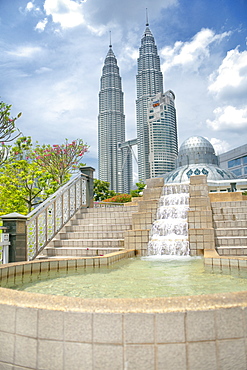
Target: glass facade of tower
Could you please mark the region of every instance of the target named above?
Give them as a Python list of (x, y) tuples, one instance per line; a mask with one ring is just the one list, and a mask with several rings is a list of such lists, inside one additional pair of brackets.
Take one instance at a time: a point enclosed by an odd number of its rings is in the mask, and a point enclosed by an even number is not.
[(99, 103), (98, 128), (98, 153), (99, 175), (99, 179), (110, 183), (110, 189), (119, 192), (129, 192), (131, 184), (132, 164), (131, 158), (126, 158), (125, 151), (119, 149), (119, 144), (125, 141), (125, 121), (123, 97), (121, 78), (119, 74), (119, 68), (117, 64), (117, 60), (110, 45), (109, 50), (105, 59), (100, 82)]
[(154, 38), (147, 23), (146, 28), (141, 40), (141, 46), (139, 49), (138, 68), (138, 72), (136, 77), (137, 89), (136, 111), (137, 123), (137, 132), (138, 154), (138, 171), (139, 179), (144, 181), (150, 177), (149, 154), (149, 138), (147, 117), (148, 99), (158, 93), (163, 93), (163, 76), (160, 67), (160, 60)]
[(150, 174), (150, 178), (159, 177), (175, 169), (175, 161), (177, 157), (178, 151), (177, 134), (176, 113), (174, 101), (175, 101), (175, 94), (170, 90), (163, 94), (159, 93), (148, 100), (148, 120), (149, 142), (149, 152)]

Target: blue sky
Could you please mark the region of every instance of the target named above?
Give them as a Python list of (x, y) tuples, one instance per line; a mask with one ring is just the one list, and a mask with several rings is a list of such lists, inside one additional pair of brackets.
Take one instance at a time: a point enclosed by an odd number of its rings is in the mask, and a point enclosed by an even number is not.
[(136, 138), (135, 112), (137, 59), (140, 42), (146, 23), (145, 9), (147, 6), (150, 27), (157, 44), (164, 76), (164, 91), (170, 89), (174, 91), (176, 99), (179, 145), (191, 135), (201, 135), (209, 139), (216, 149), (217, 154), (247, 143), (247, 0), (241, 0), (141, 0), (127, 0), (123, 1), (109, 0), (0, 0), (0, 99), (11, 105), (13, 115), (22, 112), (22, 117), (17, 121), (17, 125), (23, 133), (42, 143), (60, 144), (67, 138), (71, 140), (81, 137), (90, 147), (90, 152), (85, 155), (84, 162), (97, 168), (97, 123), (99, 86), (103, 63), (109, 47), (109, 33), (111, 29), (113, 49), (118, 61), (124, 94), (127, 139)]

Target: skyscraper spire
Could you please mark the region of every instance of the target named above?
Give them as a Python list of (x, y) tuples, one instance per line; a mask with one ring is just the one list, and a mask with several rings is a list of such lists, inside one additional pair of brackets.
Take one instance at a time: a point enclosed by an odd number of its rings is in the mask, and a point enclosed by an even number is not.
[(111, 36), (111, 31), (109, 31), (110, 41), (109, 47), (111, 48), (112, 47)]
[(146, 26), (149, 26), (148, 17), (148, 10), (146, 7)]

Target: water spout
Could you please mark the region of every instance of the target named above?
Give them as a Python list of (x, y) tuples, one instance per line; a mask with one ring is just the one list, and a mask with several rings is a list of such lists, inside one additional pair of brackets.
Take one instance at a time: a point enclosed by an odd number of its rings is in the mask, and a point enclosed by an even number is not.
[(188, 227), (187, 218), (187, 214), (189, 206), (189, 185), (181, 184), (179, 185), (166, 185), (163, 189), (163, 195), (161, 196), (159, 206), (157, 212), (157, 220), (153, 223), (150, 235), (150, 240), (148, 246), (148, 255), (189, 255)]

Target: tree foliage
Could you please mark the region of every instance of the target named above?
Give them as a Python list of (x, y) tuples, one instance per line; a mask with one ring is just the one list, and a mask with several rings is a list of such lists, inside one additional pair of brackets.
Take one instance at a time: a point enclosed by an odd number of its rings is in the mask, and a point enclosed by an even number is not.
[(133, 197), (137, 197), (141, 196), (141, 194), (146, 185), (143, 181), (138, 182), (136, 183), (137, 189), (133, 190), (130, 191), (131, 196)]
[(124, 203), (131, 202), (131, 200), (132, 198), (130, 194), (118, 194), (110, 198), (103, 200), (103, 202), (107, 202)]
[(35, 150), (36, 158), (39, 167), (50, 173), (54, 181), (61, 185), (69, 179), (69, 176), (72, 171), (78, 168), (79, 163), (83, 155), (87, 152), (89, 147), (80, 139), (74, 140), (70, 144), (66, 138), (65, 144), (59, 145), (37, 145)]
[(77, 140), (71, 144), (56, 145), (52, 146), (48, 145), (39, 146), (38, 144), (34, 146), (30, 137), (22, 137), (17, 139), (14, 145), (9, 148), (9, 155), (7, 160), (0, 169), (0, 182), (2, 186), (0, 188), (0, 213), (3, 214), (13, 212), (18, 212), (24, 214), (29, 213), (33, 208), (44, 200), (50, 195), (54, 193), (62, 184), (70, 178), (71, 172), (86, 151), (88, 147), (83, 144), (81, 140)]
[(10, 105), (5, 104), (4, 102), (0, 101), (0, 164), (1, 164), (7, 159), (8, 153), (8, 146), (4, 143), (12, 141), (17, 137), (21, 134), (20, 133), (17, 129), (15, 125), (15, 121), (21, 116), (21, 113), (18, 114), (17, 117), (11, 117), (10, 112), (12, 106)]
[(51, 175), (47, 172), (42, 170), (34, 159), (34, 156), (31, 139), (30, 138), (22, 137), (17, 140), (15, 144), (10, 150), (9, 158), (0, 169), (0, 181), (1, 185), (0, 192), (0, 210), (1, 214), (13, 212), (18, 212), (24, 214), (29, 213), (35, 205), (39, 204), (58, 188), (58, 184), (53, 180)]
[(110, 198), (116, 195), (115, 191), (109, 189), (110, 183), (108, 182), (97, 179), (94, 179), (94, 200), (97, 201), (102, 201), (102, 200)]

